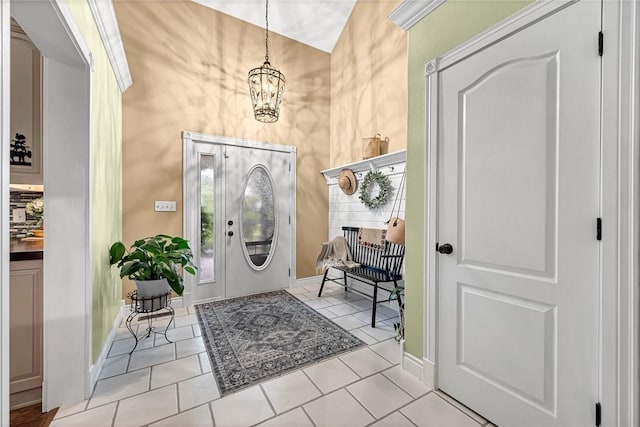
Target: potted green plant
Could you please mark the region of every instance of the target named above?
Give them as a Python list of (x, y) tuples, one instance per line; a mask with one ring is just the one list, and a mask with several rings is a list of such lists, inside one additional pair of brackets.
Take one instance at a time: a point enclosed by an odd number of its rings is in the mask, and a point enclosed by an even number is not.
[(127, 251), (122, 241), (115, 242), (110, 249), (110, 264), (120, 268), (120, 278), (126, 277), (135, 281), (139, 297), (151, 297), (166, 294), (171, 288), (177, 295), (182, 295), (184, 289), (183, 278), (183, 270), (194, 275), (197, 268), (192, 262), (193, 254), (188, 241), (180, 237), (174, 237), (166, 235), (157, 235), (135, 241)]
[(43, 237), (43, 229), (44, 207), (44, 202), (42, 196), (26, 204), (25, 209), (27, 214), (38, 219), (36, 226), (37, 228), (31, 230), (31, 234), (36, 237)]

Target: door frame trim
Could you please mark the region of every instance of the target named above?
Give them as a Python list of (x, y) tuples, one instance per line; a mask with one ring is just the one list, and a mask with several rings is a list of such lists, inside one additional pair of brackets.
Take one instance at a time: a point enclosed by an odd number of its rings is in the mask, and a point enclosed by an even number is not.
[(10, 400), (9, 337), (10, 332), (9, 323), (9, 277), (10, 261), (9, 250), (9, 183), (10, 179), (9, 164), (10, 114), (9, 115), (10, 103), (10, 5), (9, 0), (0, 0), (0, 68), (1, 72), (0, 83), (0, 142), (0, 159), (3, 166), (0, 170), (0, 204), (1, 208), (0, 215), (0, 269), (0, 425), (9, 425)]
[[(10, 7), (10, 13), (22, 27), (43, 56), (42, 118), (43, 170), (44, 198), (49, 207), (48, 219), (57, 226), (45, 228), (43, 271), (43, 366), (42, 405), (44, 411), (88, 398), (91, 391), (91, 374), (94, 367), (92, 350), (93, 282), (92, 225), (92, 121), (93, 55), (67, 4), (61, 0), (50, 0), (41, 2), (13, 2)], [(64, 254), (54, 251), (71, 237), (77, 242)], [(63, 130), (59, 118), (62, 112), (77, 119)], [(60, 89), (63, 84), (72, 89), (75, 96), (61, 95)], [(61, 206), (60, 198), (75, 199), (72, 206)], [(3, 212), (8, 212), (4, 192), (8, 182), (3, 182)], [(79, 74), (75, 76), (65, 74), (68, 67)], [(53, 152), (68, 153), (73, 151), (73, 155), (57, 156)], [(3, 138), (4, 150), (8, 150), (8, 140)], [(8, 219), (2, 213), (3, 230)], [(10, 284), (3, 277), (3, 287)], [(70, 167), (74, 171), (72, 180), (69, 173)], [(59, 343), (64, 341), (67, 345), (60, 348)], [(3, 266), (9, 265), (3, 257)]]
[[(296, 282), (296, 215), (297, 203), (296, 198), (297, 178), (297, 167), (296, 163), (297, 147), (289, 145), (277, 144), (223, 136), (199, 133), (188, 131), (182, 131), (183, 149), (183, 236), (191, 236), (194, 232), (192, 225), (197, 223), (194, 212), (189, 212), (188, 208), (194, 201), (195, 196), (187, 184), (185, 171), (193, 164), (194, 159), (191, 158), (191, 148), (194, 143), (207, 143), (215, 145), (225, 145), (286, 153), (290, 154), (290, 191), (289, 195), (291, 203), (290, 210), (291, 221), (289, 226), (291, 235), (290, 262), (291, 273), (289, 279), (289, 287), (294, 287)], [(186, 291), (196, 284), (195, 276), (185, 275), (185, 306), (192, 303), (192, 294)]]
[[(599, 394), (603, 409), (603, 425), (640, 426), (639, 344), (640, 336), (639, 314), (640, 252), (640, 120), (640, 69), (637, 64), (640, 53), (640, 43), (635, 42), (640, 35), (640, 6), (635, 2), (617, 1), (613, 2), (603, 1), (603, 30), (605, 34), (605, 51), (602, 63), (602, 198), (601, 215), (605, 224), (601, 250), (601, 287), (599, 321), (601, 331), (600, 338)], [(577, 1), (558, 1), (538, 0), (520, 11), (441, 56), (425, 64), (426, 91), (425, 96), (426, 115), (425, 138), (426, 146), (424, 162), (426, 173), (424, 216), (425, 237), (424, 290), (424, 382), (437, 385), (438, 304), (437, 259), (434, 249), (437, 239), (438, 151), (438, 73), (465, 58), (492, 45)], [(594, 34), (594, 53), (596, 49), (597, 34)]]

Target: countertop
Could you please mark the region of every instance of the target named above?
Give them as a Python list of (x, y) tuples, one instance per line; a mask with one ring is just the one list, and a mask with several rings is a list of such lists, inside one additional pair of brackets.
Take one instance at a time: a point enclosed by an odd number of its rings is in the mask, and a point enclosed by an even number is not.
[(29, 238), (25, 239), (19, 238), (10, 238), (10, 261), (19, 261), (43, 259), (43, 238)]

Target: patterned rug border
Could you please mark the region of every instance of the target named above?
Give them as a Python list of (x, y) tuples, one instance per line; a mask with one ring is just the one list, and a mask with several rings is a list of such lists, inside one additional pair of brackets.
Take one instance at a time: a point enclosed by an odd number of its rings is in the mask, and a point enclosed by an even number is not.
[[(366, 343), (341, 326), (321, 314), (285, 290), (279, 290), (229, 298), (202, 303), (194, 305), (196, 315), (207, 353), (220, 395), (223, 397), (275, 378), (288, 374), (296, 370), (308, 367), (356, 350), (366, 346)], [(213, 339), (210, 335), (210, 333), (200, 312), (206, 310), (205, 306), (214, 305), (221, 305), (230, 302), (244, 299), (249, 300), (270, 295), (282, 295), (304, 310), (311, 317), (316, 319), (321, 323), (325, 323), (340, 330), (351, 337), (357, 343), (348, 348), (323, 356), (318, 359), (311, 359), (291, 367), (286, 368), (282, 370), (259, 378), (244, 384), (223, 389), (223, 384), (221, 368), (214, 358), (213, 352), (211, 348)]]

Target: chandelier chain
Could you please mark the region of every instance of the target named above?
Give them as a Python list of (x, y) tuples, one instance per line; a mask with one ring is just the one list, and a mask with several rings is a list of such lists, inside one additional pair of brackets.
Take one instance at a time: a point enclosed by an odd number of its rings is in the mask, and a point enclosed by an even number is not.
[(269, 0), (266, 0), (266, 10), (265, 15), (266, 29), (265, 46), (266, 50), (265, 59), (266, 62), (269, 62), (269, 50), (268, 43), (269, 33), (269, 29), (268, 12)]

